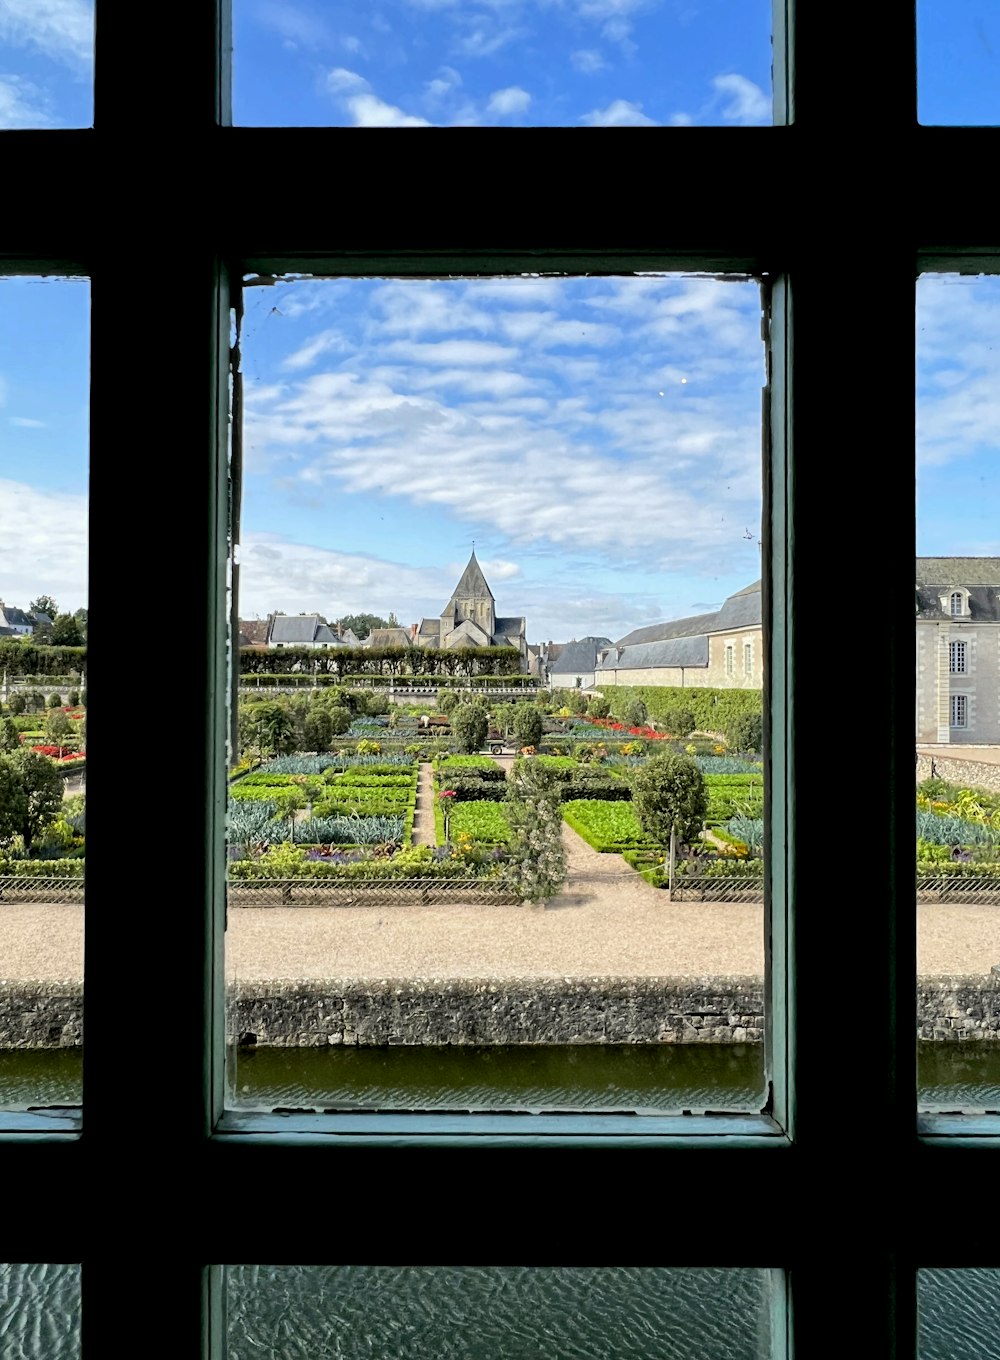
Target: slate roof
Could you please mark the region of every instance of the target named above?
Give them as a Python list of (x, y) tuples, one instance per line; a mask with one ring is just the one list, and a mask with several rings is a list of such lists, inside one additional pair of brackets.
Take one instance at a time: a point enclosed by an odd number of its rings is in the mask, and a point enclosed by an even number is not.
[(580, 674), (595, 671), (598, 651), (602, 648), (612, 646), (609, 638), (588, 636), (583, 639), (572, 641), (562, 647), (558, 661), (549, 665), (550, 676), (561, 674)]
[(253, 645), (259, 646), (267, 644), (270, 619), (263, 620), (239, 620), (239, 629), (242, 636), (246, 638), (246, 643), (241, 638), (240, 646)]
[(703, 634), (628, 645), (618, 649), (619, 655), (613, 650), (603, 663), (597, 667), (598, 677), (602, 670), (611, 670), (628, 668), (708, 666), (709, 648), (707, 635)]
[(762, 622), (761, 581), (758, 581), (726, 599), (716, 617), (714, 629), (705, 631), (724, 631), (753, 626), (760, 626)]
[(0, 615), (5, 621), (6, 625), (13, 628), (34, 627), (34, 619), (21, 609), (5, 605), (0, 608)]
[(0, 626), (0, 637), (9, 636), (19, 636), (17, 630), (11, 627)]
[(495, 634), (519, 637), (524, 634), (525, 622), (524, 617), (495, 617)]
[(661, 641), (673, 638), (698, 635), (713, 631), (717, 613), (709, 613), (659, 623), (638, 628), (621, 638), (616, 645), (620, 647)]
[(321, 627), (318, 614), (307, 614), (303, 615), (274, 615), (269, 641), (273, 645), (312, 645), (318, 628)]
[(969, 614), (964, 621), (981, 622), (1000, 622), (1000, 558), (988, 557), (916, 558), (916, 612), (919, 619), (943, 619), (952, 617), (948, 605), (942, 610), (939, 596), (959, 587), (969, 590)]
[(469, 561), (443, 613), (447, 612), (453, 607), (455, 600), (465, 598), (489, 598), (492, 602), (494, 598), (473, 551)]
[(618, 647), (664, 641), (677, 638), (698, 636), (745, 627), (760, 626), (762, 621), (761, 602), (761, 581), (757, 580), (730, 596), (724, 602), (719, 611), (667, 621), (635, 629), (617, 642)]
[(409, 632), (401, 627), (372, 629), (364, 645), (375, 647), (408, 646), (412, 643)]

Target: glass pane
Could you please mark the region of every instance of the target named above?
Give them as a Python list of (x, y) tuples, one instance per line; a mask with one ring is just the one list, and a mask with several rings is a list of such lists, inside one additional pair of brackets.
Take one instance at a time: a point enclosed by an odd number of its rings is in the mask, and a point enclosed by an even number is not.
[(924, 276), (918, 284), (917, 534), (919, 555), (916, 564), (919, 1103), (921, 1109), (1000, 1109), (1000, 695), (1000, 506), (997, 495), (997, 438), (1000, 428), (996, 403), (1000, 326), (1000, 277)]
[(606, 0), (557, 6), (514, 0), (501, 6), (478, 1), (456, 6), (435, 0), (402, 0), (375, 8), (320, 5), (313, 0), (292, 7), (275, 0), (236, 0), (234, 7), (234, 116), (236, 123), (263, 126), (618, 126), (760, 125), (771, 123), (771, 6), (764, 0), (734, 5), (726, 0), (710, 0), (696, 9), (659, 2), (643, 5)]
[(288, 1360), (327, 1354), (350, 1360), (376, 1356), (406, 1358), (461, 1356), (465, 1360), (539, 1360), (553, 1355), (625, 1360), (762, 1360), (771, 1354), (769, 1316), (771, 1271), (752, 1269), (694, 1269), (674, 1268), (262, 1266), (227, 1266), (228, 1360), (280, 1355)]
[(7, 1360), (76, 1360), (80, 1355), (80, 1266), (47, 1264), (0, 1264), (0, 1351)]
[(0, 427), (2, 431), (4, 528), (0, 541), (0, 829), (0, 960), (0, 1109), (79, 1104), (81, 1095), (84, 854), (86, 755), (86, 684), (89, 344), (89, 283), (77, 279), (0, 279)]
[(230, 805), (229, 888), (230, 1102), (251, 1107), (684, 1110), (760, 1110), (764, 1100), (760, 553), (761, 491), (761, 293), (755, 281), (660, 277), (298, 281), (247, 289), (241, 346), (246, 366), (245, 470), (238, 570), (240, 701)]
[(0, 129), (88, 128), (93, 122), (94, 23), (94, 0), (5, 0), (0, 9)]
[(918, 1331), (918, 1360), (965, 1360), (968, 1356), (981, 1360), (1000, 1360), (1000, 1332), (996, 1323), (1000, 1314), (1000, 1270), (994, 1268), (928, 1269), (917, 1271)]
[(918, 118), (924, 125), (995, 125), (1000, 123), (1000, 86), (997, 79), (997, 55), (1000, 50), (1000, 14), (994, 6), (973, 0), (917, 0), (917, 25)]

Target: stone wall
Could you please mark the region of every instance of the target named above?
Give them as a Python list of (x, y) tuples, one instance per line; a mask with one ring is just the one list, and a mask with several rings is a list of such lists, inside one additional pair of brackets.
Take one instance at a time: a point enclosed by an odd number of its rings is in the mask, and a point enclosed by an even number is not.
[[(488, 981), (345, 981), (340, 983), (244, 982), (231, 989), (227, 1007), (227, 1042), (253, 1042), (263, 1047), (315, 1047), (331, 1045), (563, 1044), (760, 1043), (763, 1039), (763, 984), (759, 978), (718, 977), (695, 979), (558, 979), (516, 983)], [(1000, 968), (998, 964), (988, 977), (949, 977), (917, 979), (917, 1021), (919, 1038), (933, 1041), (1000, 1040)], [(80, 987), (63, 983), (0, 983), (0, 1049), (78, 1047), (82, 1041), (82, 993)], [(863, 1033), (864, 1005), (858, 1001), (856, 1030)]]
[(954, 1041), (987, 1039), (1000, 1040), (1000, 965), (995, 965), (986, 983), (966, 977), (925, 978), (918, 981), (918, 1038), (925, 1040)]
[(917, 755), (916, 774), (916, 783), (931, 777), (933, 761), (934, 775), (951, 783), (968, 786), (974, 786), (1000, 792), (1000, 764), (985, 763), (948, 755), (934, 753), (933, 755), (921, 754)]
[(24, 982), (10, 983), (0, 980), (0, 1049), (75, 1048), (82, 1044), (83, 997), (81, 984), (60, 982)]

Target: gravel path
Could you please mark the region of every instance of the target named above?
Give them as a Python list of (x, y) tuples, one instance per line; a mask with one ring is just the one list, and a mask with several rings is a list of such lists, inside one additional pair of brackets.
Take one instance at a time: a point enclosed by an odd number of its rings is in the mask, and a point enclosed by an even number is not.
[[(233, 908), (230, 915), (226, 954), (227, 975), (249, 979), (282, 978), (644, 976), (761, 976), (763, 965), (763, 912), (757, 904), (666, 903), (665, 894), (647, 884), (615, 855), (598, 855), (567, 827), (563, 827), (570, 872), (562, 892), (545, 906), (465, 906)], [(0, 905), (0, 979), (72, 980), (81, 977), (83, 908), (71, 905)], [(918, 907), (918, 970), (921, 975), (985, 975), (1000, 959), (1000, 907), (929, 904)], [(847, 967), (857, 939), (858, 917), (835, 900), (823, 902), (830, 922), (830, 947), (842, 954)]]

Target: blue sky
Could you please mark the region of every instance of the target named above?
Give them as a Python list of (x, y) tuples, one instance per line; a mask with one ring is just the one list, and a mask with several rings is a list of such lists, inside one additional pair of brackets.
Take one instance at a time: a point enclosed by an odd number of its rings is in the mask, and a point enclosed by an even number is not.
[[(615, 638), (647, 622), (708, 611), (759, 576), (761, 347), (758, 290), (753, 282), (653, 276), (633, 279), (379, 280), (299, 281), (248, 288), (243, 347), (246, 390), (246, 478), (241, 556), (244, 617), (286, 611), (395, 613), (404, 625), (441, 612), (474, 544), (502, 614), (525, 615), (531, 642), (595, 634)], [(0, 280), (0, 491), (5, 509), (0, 552), (0, 598), (22, 606), (43, 591), (70, 610), (86, 603), (88, 285), (81, 281)], [(1000, 555), (996, 451), (1000, 426), (1000, 279), (923, 278), (917, 288), (918, 392), (918, 551), (923, 555)]]
[[(770, 0), (380, 0), (360, 6), (324, 0), (232, 0), (234, 39), (234, 121), (254, 125), (481, 125), (522, 126), (749, 125), (771, 122)], [(0, 7), (0, 128), (88, 127), (92, 120), (94, 0), (4, 0)], [(980, 0), (918, 0), (917, 9), (919, 117), (925, 124), (1000, 123), (1000, 10)]]
[[(247, 475), (241, 555), (244, 611), (395, 612), (404, 624), (441, 611), (474, 543), (502, 614), (526, 615), (530, 640), (623, 632), (650, 621), (708, 611), (759, 576), (761, 349), (756, 285), (676, 277), (609, 280), (308, 281), (248, 289), (243, 353), (247, 388)], [(717, 0), (401, 0), (383, 7), (235, 0), (236, 114), (242, 122), (690, 123), (770, 121), (768, 7)], [(0, 281), (0, 483), (6, 511), (0, 550), (0, 597), (22, 605), (42, 590), (70, 609), (86, 603), (87, 289), (85, 282)], [(919, 287), (918, 528), (921, 554), (999, 554), (995, 449), (1000, 420), (1000, 286), (996, 280), (923, 280)], [(93, 8), (83, 0), (4, 0), (0, 10), (0, 126), (77, 126), (89, 120)], [(918, 21), (926, 72), (926, 117), (995, 117), (998, 18), (957, 0), (957, 7), (921, 5)]]

